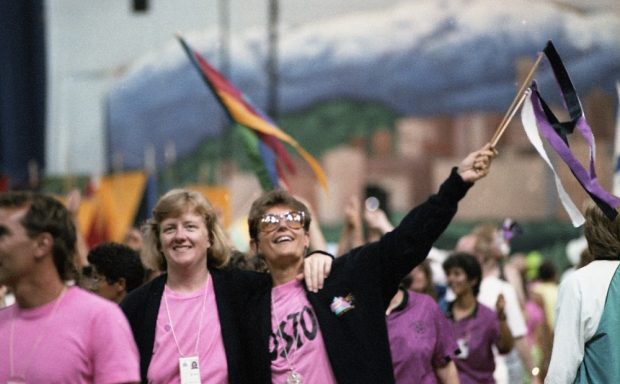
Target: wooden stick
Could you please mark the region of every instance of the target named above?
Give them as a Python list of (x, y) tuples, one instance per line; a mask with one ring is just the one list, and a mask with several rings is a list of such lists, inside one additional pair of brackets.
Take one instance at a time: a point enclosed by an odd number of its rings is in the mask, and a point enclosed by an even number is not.
[(537, 58), (522, 84), (520, 88), (503, 118), (497, 129), (491, 139), (491, 146), (495, 147), (500, 138), (503, 134), (506, 128), (514, 116), (516, 111), (524, 101), (524, 92), (529, 85), (532, 79), (537, 68), (542, 60), (544, 53), (540, 52)]
[(526, 90), (519, 99), (510, 113), (506, 120), (504, 125), (499, 127), (491, 141), (491, 147), (494, 148), (497, 144), (501, 137), (504, 133), (509, 125), (510, 122), (529, 94), (528, 90)]

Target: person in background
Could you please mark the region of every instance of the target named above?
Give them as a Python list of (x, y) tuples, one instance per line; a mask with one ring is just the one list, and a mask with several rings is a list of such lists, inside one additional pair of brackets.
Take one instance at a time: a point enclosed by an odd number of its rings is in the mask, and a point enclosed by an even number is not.
[(501, 354), (509, 353), (514, 343), (513, 337), (506, 320), (504, 296), (498, 295), (494, 311), (477, 300), (482, 278), (482, 271), (479, 263), (475, 257), (466, 253), (455, 253), (448, 257), (443, 265), (447, 276), (449, 286), (456, 298), (447, 304), (446, 315), (451, 321), (453, 331), (457, 340), (459, 351), (455, 360), (461, 384), (482, 384), (495, 383), (494, 375), (495, 361), (493, 350), (494, 345)]
[(346, 253), (352, 249), (361, 246), (366, 243), (364, 236), (360, 202), (358, 195), (352, 195), (347, 200), (344, 207), (344, 225), (341, 232), (337, 248), (337, 255), (340, 256)]
[(551, 359), (545, 383), (551, 384), (564, 383), (620, 383), (620, 307), (620, 214), (613, 219), (607, 217), (598, 206), (592, 205), (586, 208), (584, 229), (588, 250), (595, 260), (571, 274), (560, 284), (556, 309), (557, 313)]
[(76, 251), (76, 230), (73, 219), (67, 209), (58, 201), (51, 197), (27, 192), (0, 192), (0, 283), (10, 287), (14, 293), (16, 303), (0, 311), (0, 382), (39, 383), (67, 383), (71, 382), (118, 383), (138, 382), (140, 377), (138, 353), (126, 319), (117, 305), (74, 286), (69, 287), (65, 285), (74, 269), (74, 255)]
[(76, 252), (74, 256), (74, 263), (78, 270), (87, 265), (88, 244), (85, 238), (79, 229), (78, 224), (78, 214), (82, 201), (82, 193), (79, 188), (74, 188), (69, 191), (64, 200), (65, 202), (65, 206), (72, 218), (76, 227), (76, 234), (77, 238), (76, 243)]
[[(189, 379), (211, 383), (251, 383), (252, 376), (240, 335), (239, 322), (245, 315), (245, 296), (269, 282), (269, 275), (229, 268), (229, 264), (232, 250), (223, 229), (219, 224), (214, 207), (201, 193), (185, 189), (173, 189), (161, 197), (154, 208), (152, 218), (147, 221), (144, 230), (143, 260), (147, 261), (152, 268), (163, 273), (129, 294), (120, 305), (129, 320), (140, 354), (140, 368), (142, 381), (152, 383), (166, 383), (183, 381)], [(309, 268), (315, 260), (324, 261), (323, 257), (309, 259), (301, 268)], [(321, 275), (310, 271), (304, 274), (312, 276)], [(322, 263), (318, 268), (324, 270)]]
[(556, 279), (556, 270), (554, 264), (550, 261), (546, 260), (539, 267), (536, 281), (532, 282), (530, 288), (531, 292), (541, 297), (546, 320), (549, 328), (553, 330), (555, 322), (555, 310), (558, 292), (558, 285)]
[(492, 160), (497, 152), (488, 145), (470, 154), (453, 170), (436, 194), (409, 212), (397, 227), (374, 242), (355, 248), (335, 260), (332, 268), (320, 291), (314, 292), (295, 281), (295, 274), (302, 262), (309, 243), (308, 228), (311, 219), (305, 206), (284, 191), (272, 191), (255, 200), (248, 216), (251, 249), (265, 258), (271, 272), (271, 285), (256, 291), (246, 308), (247, 314), (245, 321), (248, 352), (253, 357), (251, 370), (258, 383), (353, 383), (388, 383), (394, 381), (394, 376), (385, 313), (403, 277), (426, 257), (433, 243), (445, 229), (457, 211), (458, 203), (474, 183), (488, 174)]
[(571, 240), (567, 242), (565, 249), (566, 257), (569, 263), (569, 267), (563, 271), (560, 277), (560, 283), (567, 277), (580, 267), (582, 259), (583, 251), (587, 249), (587, 242), (586, 237), (582, 235), (579, 237)]
[(132, 227), (127, 232), (123, 241), (123, 245), (124, 244), (135, 251), (139, 253), (143, 246), (143, 236), (140, 228)]
[(433, 298), (427, 294), (415, 292), (401, 287), (393, 297), (386, 312), (387, 327), (395, 379), (396, 383), (426, 383), (459, 384), (459, 378), (455, 361), (455, 354), (458, 349), (455, 338), (448, 321)]
[(502, 272), (499, 261), (504, 257), (503, 248), (503, 238), (495, 225), (489, 224), (483, 224), (473, 229), (471, 233), (464, 236), (458, 241), (455, 250), (457, 252), (463, 252), (475, 255), (482, 268), (482, 279), (477, 300), (490, 308), (495, 308), (498, 297), (502, 295), (505, 301), (505, 311), (509, 327), (514, 338), (515, 347), (508, 355), (496, 354), (495, 371), (495, 378), (498, 383), (520, 384), (529, 378), (534, 383), (540, 383), (540, 368), (534, 365), (532, 353), (526, 340), (527, 326), (517, 295), (516, 290), (512, 285), (501, 278)]
[[(435, 383), (450, 384), (459, 383), (458, 374), (454, 360), (457, 345), (449, 323), (436, 302), (436, 295), (432, 282), (432, 274), (428, 260), (424, 260), (403, 279), (397, 292), (391, 300), (385, 313), (393, 368), (396, 383), (422, 383), (431, 384)], [(365, 206), (364, 221), (370, 230), (383, 236), (394, 229), (382, 208)], [(362, 225), (354, 225), (356, 233), (347, 229), (351, 227), (345, 224), (341, 238), (343, 244), (355, 244), (347, 238), (363, 238)], [(346, 217), (348, 222), (361, 222), (361, 211), (349, 211)], [(350, 251), (345, 248), (340, 250), (346, 252)]]
[(526, 295), (528, 278), (528, 264), (527, 260), (528, 256), (525, 252), (518, 252), (510, 254), (505, 264), (506, 275), (506, 280), (515, 288), (515, 281), (518, 281), (518, 286), (523, 288), (522, 293), (520, 289), (515, 289), (521, 307), (524, 307), (527, 300), (527, 293)]
[(145, 270), (142, 264), (138, 253), (126, 245), (111, 242), (101, 244), (90, 250), (87, 256), (89, 265), (82, 269), (82, 277), (80, 281), (81, 286), (100, 296), (117, 303), (120, 303), (126, 295), (144, 283), (145, 277)]
[(437, 290), (433, 283), (433, 273), (429, 261), (425, 260), (411, 271), (403, 280), (402, 285), (408, 289), (415, 292), (428, 295), (433, 298), (436, 302), (438, 298)]
[(542, 379), (546, 376), (551, 352), (553, 333), (546, 316), (544, 309), (545, 303), (543, 297), (537, 293), (531, 290), (532, 283), (528, 283), (526, 293), (526, 301), (524, 309), (528, 330), (526, 338), (532, 352), (532, 355), (535, 365), (541, 369), (539, 375)]
[[(433, 271), (433, 265), (442, 265), (437, 261), (443, 258), (443, 251), (436, 248), (432, 247), (426, 259), (418, 265), (405, 277), (401, 283), (408, 289), (412, 291), (429, 295), (436, 301), (445, 294), (446, 288), (444, 284), (435, 284), (435, 275)], [(385, 212), (380, 207), (365, 207), (363, 216), (370, 233), (377, 234), (381, 236), (394, 229)], [(440, 272), (443, 277), (443, 271), (438, 271)]]
[[(319, 250), (324, 251), (327, 249), (327, 242), (320, 227), (318, 220), (313, 220), (310, 224), (308, 231), (310, 243), (309, 244), (309, 251)], [(317, 217), (314, 209), (312, 204), (307, 200), (298, 195), (293, 196), (308, 208), (309, 213), (311, 217)]]
[[(369, 232), (377, 235), (382, 236), (394, 229), (394, 225), (389, 220), (384, 210), (379, 207), (365, 204), (362, 213), (358, 196), (352, 196), (348, 201), (344, 211), (345, 220), (338, 244), (338, 254), (341, 255), (368, 242), (364, 239), (363, 222), (365, 222)], [(405, 277), (401, 283), (405, 288), (412, 291), (429, 295), (437, 302), (437, 291), (433, 283), (433, 272), (431, 268), (430, 261), (427, 259), (418, 265)]]

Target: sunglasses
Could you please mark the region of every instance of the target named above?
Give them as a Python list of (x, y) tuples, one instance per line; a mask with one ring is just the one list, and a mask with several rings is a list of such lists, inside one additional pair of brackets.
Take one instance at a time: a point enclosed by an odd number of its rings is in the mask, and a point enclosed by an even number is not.
[(258, 226), (259, 231), (267, 233), (271, 232), (277, 229), (282, 220), (289, 228), (294, 229), (298, 229), (302, 228), (305, 222), (305, 217), (304, 212), (300, 211), (293, 211), (280, 214), (266, 214), (260, 217), (259, 221)]

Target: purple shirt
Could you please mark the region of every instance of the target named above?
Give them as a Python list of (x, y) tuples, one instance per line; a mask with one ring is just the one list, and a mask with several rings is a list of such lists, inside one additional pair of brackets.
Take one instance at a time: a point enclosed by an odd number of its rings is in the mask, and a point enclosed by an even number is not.
[(448, 310), (448, 318), (452, 320), (452, 325), (460, 351), (455, 360), (458, 370), (461, 384), (478, 384), (495, 383), (493, 376), (495, 365), (492, 347), (496, 344), (500, 336), (499, 321), (495, 312), (482, 304), (478, 303), (472, 315), (458, 321), (454, 321), (451, 314), (451, 304)]
[(449, 322), (439, 308), (437, 304), (430, 296), (406, 290), (403, 303), (398, 307), (386, 318), (391, 352), (396, 383), (412, 383), (433, 384), (438, 382), (434, 369), (445, 366), (454, 356), (457, 345)]

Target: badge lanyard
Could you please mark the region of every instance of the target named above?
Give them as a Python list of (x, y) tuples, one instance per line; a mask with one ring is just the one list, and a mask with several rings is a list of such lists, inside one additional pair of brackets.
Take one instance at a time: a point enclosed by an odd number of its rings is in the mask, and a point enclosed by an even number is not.
[[(39, 334), (32, 347), (28, 361), (25, 366), (24, 371), (21, 377), (15, 375), (14, 364), (14, 334), (15, 320), (17, 309), (17, 305), (12, 315), (10, 327), (9, 342), (9, 354), (10, 376), (9, 383), (16, 383), (25, 382), (26, 373), (31, 363), (32, 358), (36, 351), (45, 334), (45, 329), (41, 329)], [(48, 326), (56, 311), (66, 291), (66, 287), (64, 285), (50, 313), (45, 321)]]
[(166, 294), (164, 290), (164, 302), (169, 323), (174, 342), (177, 348), (179, 356), (179, 363), (180, 379), (182, 384), (200, 384), (201, 380), (199, 366), (199, 359), (198, 350), (201, 331), (206, 305), (208, 290), (209, 275), (207, 275), (207, 281), (205, 284), (203, 302), (198, 328), (197, 336), (193, 356), (187, 356), (182, 352), (175, 333), (172, 319), (170, 313)]
[[(302, 378), (301, 374), (297, 371), (294, 363), (295, 355), (299, 339), (300, 332), (296, 333), (291, 350), (291, 355), (289, 356), (286, 346), (286, 341), (283, 337), (275, 306), (275, 300), (273, 296), (273, 291), (272, 289), (271, 298), (271, 302), (273, 318), (275, 319), (277, 331), (276, 334), (284, 344), (284, 350), (285, 359), (288, 365), (289, 373), (287, 377), (286, 384), (302, 384)], [(296, 332), (293, 330), (294, 334)]]

